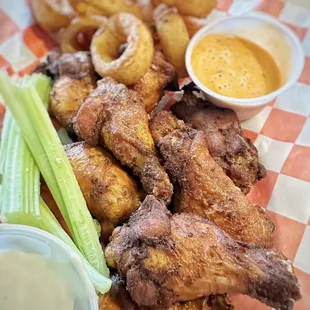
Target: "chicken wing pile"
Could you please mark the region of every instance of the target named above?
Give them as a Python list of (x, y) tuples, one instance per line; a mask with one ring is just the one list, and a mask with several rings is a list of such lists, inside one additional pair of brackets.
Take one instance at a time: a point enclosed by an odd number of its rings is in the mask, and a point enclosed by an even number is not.
[(228, 233), (237, 240), (257, 246), (266, 247), (272, 247), (274, 226), (261, 207), (254, 205), (248, 201), (246, 197), (225, 173), (211, 156), (206, 143), (207, 137), (202, 131), (198, 131), (187, 126), (182, 122), (178, 121), (174, 115), (168, 111), (160, 111), (153, 114), (150, 121), (150, 126), (151, 132), (156, 143), (165, 162), (165, 167), (176, 185), (175, 190), (175, 202), (173, 208), (174, 212), (184, 212), (197, 214), (212, 221), (219, 227)]
[(132, 298), (141, 307), (168, 307), (177, 302), (191, 300), (212, 294), (233, 293), (239, 293), (246, 294), (263, 302), (277, 309), (291, 309), (294, 301), (300, 298), (299, 287), (290, 262), (280, 253), (276, 250), (257, 248), (237, 242), (211, 222), (196, 215), (183, 213), (173, 215), (166, 209), (165, 205), (152, 196), (147, 196), (139, 210), (130, 218), (129, 222), (122, 227), (114, 230), (111, 242), (106, 249), (105, 254), (109, 266), (118, 269), (121, 276), (127, 280), (127, 288)]
[[(169, 203), (171, 198), (173, 189), (166, 172), (162, 167), (156, 155), (154, 144), (148, 126), (148, 116), (143, 101), (143, 96), (137, 92), (129, 89), (124, 85), (118, 83), (111, 78), (102, 79), (95, 90), (96, 83), (93, 66), (87, 53), (83, 52), (73, 54), (53, 55), (48, 58), (46, 63), (40, 66), (37, 71), (46, 73), (56, 79), (51, 93), (50, 104), (50, 112), (65, 129), (72, 130), (74, 121), (74, 130), (78, 137), (91, 145), (97, 145), (100, 141), (109, 149), (122, 164), (132, 169), (136, 175), (140, 178), (146, 193), (151, 194)], [(139, 89), (144, 92), (145, 88), (149, 87), (149, 91), (154, 92), (159, 96), (163, 88), (175, 74), (168, 63), (167, 65), (161, 53), (155, 54), (154, 66), (150, 70), (153, 78), (141, 81)], [(144, 94), (147, 105), (156, 98), (151, 98)]]
[[(91, 214), (101, 224), (101, 241), (106, 246), (105, 256), (113, 277), (112, 291), (100, 296), (100, 309), (115, 310), (180, 310), (184, 309), (203, 310), (232, 310), (233, 306), (227, 302), (227, 294), (241, 293), (252, 297), (276, 309), (289, 310), (300, 297), (298, 282), (291, 264), (282, 253), (273, 248), (274, 225), (262, 208), (250, 202), (246, 196), (252, 185), (265, 176), (265, 168), (259, 163), (257, 149), (244, 135), (234, 112), (226, 109), (220, 109), (197, 97), (192, 90), (185, 90), (182, 101), (175, 104), (171, 111), (160, 111), (155, 108), (162, 97), (164, 88), (175, 79), (175, 70), (157, 50), (152, 65), (142, 79), (133, 85), (125, 86), (109, 76), (99, 80), (95, 72), (90, 55), (86, 52), (71, 54), (52, 54), (37, 70), (52, 77), (55, 81), (51, 94), (49, 112), (70, 132), (80, 141), (64, 147)], [(63, 227), (70, 232), (47, 188), (43, 185), (41, 194)]]
[(124, 85), (118, 83), (111, 78), (105, 78), (98, 82), (98, 88), (91, 95), (86, 98), (77, 114), (75, 126), (75, 131), (80, 138), (92, 145), (97, 145), (100, 139), (106, 147), (111, 150), (117, 159), (123, 164), (131, 168), (140, 179), (146, 193), (152, 194), (169, 204), (171, 198), (173, 189), (167, 174), (160, 164), (155, 152), (154, 142), (150, 133), (148, 126), (148, 116), (140, 96), (134, 91), (129, 89)]

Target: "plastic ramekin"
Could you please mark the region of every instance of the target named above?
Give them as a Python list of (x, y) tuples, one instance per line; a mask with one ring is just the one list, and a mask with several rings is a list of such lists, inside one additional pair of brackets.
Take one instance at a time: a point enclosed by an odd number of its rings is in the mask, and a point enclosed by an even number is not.
[[(235, 110), (240, 120), (243, 121), (250, 119), (260, 112), (263, 108), (292, 86), (297, 81), (301, 74), (304, 66), (304, 53), (300, 41), (293, 31), (274, 18), (266, 14), (262, 13), (253, 12), (232, 17), (207, 25), (198, 31), (191, 40), (188, 46), (186, 54), (186, 65), (188, 73), (193, 81), (205, 94), (208, 99), (217, 106), (228, 108)], [(223, 96), (211, 90), (202, 84), (193, 71), (191, 60), (193, 50), (200, 40), (209, 35), (219, 33), (235, 35), (239, 36), (254, 42), (269, 52), (274, 58), (283, 76), (283, 85), (275, 91), (269, 94), (259, 97), (247, 99), (242, 99)]]
[(60, 266), (61, 273), (69, 289), (73, 294), (73, 298), (75, 298), (75, 303), (74, 310), (98, 310), (98, 297), (79, 256), (75, 253), (61, 240), (51, 234), (39, 229), (22, 225), (0, 224), (0, 252), (17, 251), (39, 255), (52, 261)]

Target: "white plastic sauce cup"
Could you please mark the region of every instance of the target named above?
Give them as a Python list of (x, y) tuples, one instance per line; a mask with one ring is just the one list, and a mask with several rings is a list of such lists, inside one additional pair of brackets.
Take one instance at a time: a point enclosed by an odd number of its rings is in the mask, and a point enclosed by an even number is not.
[[(191, 40), (186, 53), (186, 65), (188, 73), (193, 81), (205, 94), (207, 98), (217, 106), (228, 108), (235, 110), (240, 120), (243, 121), (252, 118), (262, 110), (267, 105), (293, 85), (298, 79), (302, 72), (304, 65), (304, 54), (299, 38), (287, 27), (274, 18), (266, 14), (253, 12), (242, 15), (227, 18), (218, 22), (205, 26), (197, 32)], [(283, 76), (283, 85), (275, 91), (269, 94), (259, 97), (247, 99), (242, 99), (223, 96), (211, 90), (202, 84), (193, 71), (191, 60), (193, 50), (200, 40), (211, 34), (220, 34), (218, 33), (235, 35), (251, 41), (265, 49), (272, 55), (278, 66)]]
[(75, 305), (73, 310), (98, 310), (98, 297), (79, 256), (70, 249), (63, 241), (48, 233), (42, 230), (22, 225), (0, 224), (0, 252), (16, 251), (20, 251), (25, 253), (36, 254), (53, 261), (55, 263), (60, 267), (64, 280), (72, 292), (74, 290)]

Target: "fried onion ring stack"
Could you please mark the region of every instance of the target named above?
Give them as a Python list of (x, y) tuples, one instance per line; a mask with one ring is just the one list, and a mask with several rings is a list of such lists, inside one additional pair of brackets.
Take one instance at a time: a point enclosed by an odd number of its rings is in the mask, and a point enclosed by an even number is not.
[[(167, 61), (174, 67), (178, 77), (182, 78), (188, 76), (185, 64), (185, 53), (191, 37), (206, 23), (205, 17), (215, 6), (217, 0), (115, 0), (31, 0), (32, 7), (34, 15), (41, 26), (51, 33), (53, 37), (60, 41), (62, 52), (67, 53), (74, 53), (80, 51), (90, 50), (94, 66), (98, 74), (102, 77), (108, 76), (126, 85), (133, 85), (140, 81), (145, 76), (147, 72), (151, 72), (151, 66), (155, 49), (162, 51)], [(152, 78), (147, 80), (154, 84)]]
[[(95, 33), (91, 45), (91, 53), (94, 66), (98, 74), (104, 77), (109, 76), (126, 85), (130, 85), (135, 83), (143, 77), (151, 65), (154, 53), (154, 45), (151, 33), (146, 25), (134, 15), (126, 13), (119, 13), (109, 18), (108, 22)], [(120, 56), (120, 46), (126, 43), (128, 43), (123, 53)]]

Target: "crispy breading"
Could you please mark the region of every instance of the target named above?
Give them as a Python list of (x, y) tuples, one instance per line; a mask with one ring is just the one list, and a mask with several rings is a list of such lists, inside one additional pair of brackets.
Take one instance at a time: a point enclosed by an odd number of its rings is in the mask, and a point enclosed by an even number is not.
[(218, 226), (237, 240), (248, 243), (254, 246), (263, 247), (271, 247), (273, 242), (273, 237), (274, 225), (261, 207), (255, 205), (249, 202), (245, 195), (242, 192), (231, 180), (211, 156), (207, 147), (205, 134), (201, 131), (190, 128), (180, 121), (169, 111), (162, 111), (151, 114), (150, 126), (151, 132), (165, 162), (165, 167), (175, 184), (174, 212), (184, 212), (197, 214), (212, 221)]
[(163, 94), (163, 90), (167, 84), (173, 81), (175, 77), (175, 70), (172, 65), (168, 63), (165, 59), (164, 55), (159, 51), (155, 51), (154, 58), (151, 66), (146, 74), (138, 82), (134, 84), (131, 88), (139, 93), (142, 98), (143, 102), (148, 113), (152, 111), (156, 106), (160, 100)]
[(96, 76), (89, 52), (79, 52), (71, 54), (60, 54), (53, 52), (47, 58), (46, 62), (39, 66), (36, 71), (41, 72), (55, 79), (54, 85), (50, 94), (49, 110), (50, 114), (56, 118), (60, 125), (71, 131), (73, 119), (84, 100), (96, 87)]
[[(69, 160), (90, 212), (93, 217), (101, 223), (102, 231), (101, 235), (104, 242), (107, 243), (112, 232), (115, 227), (127, 221), (131, 214), (140, 206), (143, 195), (139, 189), (136, 180), (118, 163), (110, 152), (100, 147), (89, 146), (84, 141), (63, 146)], [(49, 206), (62, 226), (68, 231), (68, 230), (55, 202), (45, 186), (43, 188), (43, 198)]]
[[(131, 297), (126, 289), (126, 282), (117, 275), (113, 275), (111, 279), (113, 284), (110, 291), (103, 295), (99, 295), (99, 304), (100, 310), (149, 310), (149, 308), (144, 307), (140, 307), (132, 301)], [(235, 308), (233, 306), (227, 303), (225, 295), (212, 295), (207, 297), (203, 297), (193, 301), (184, 302), (176, 303), (169, 307), (161, 307), (155, 309), (159, 310), (232, 310)]]
[(237, 242), (210, 221), (196, 215), (183, 213), (171, 215), (164, 204), (152, 196), (147, 196), (140, 208), (131, 217), (128, 223), (114, 230), (111, 240), (105, 251), (107, 262), (110, 267), (117, 268), (122, 278), (126, 278), (128, 291), (133, 299), (139, 306), (152, 307), (168, 307), (176, 302), (192, 300), (212, 294), (231, 293), (240, 293), (249, 295), (274, 308), (284, 310), (292, 309), (295, 301), (301, 298), (297, 279), (294, 273), (292, 264), (279, 251), (271, 249), (253, 248), (248, 245)]
[(186, 91), (181, 101), (175, 104), (172, 108), (173, 113), (180, 119), (195, 129), (201, 130), (205, 133), (206, 143), (209, 151), (211, 155), (238, 187), (246, 194), (251, 190), (251, 186), (266, 175), (266, 170), (263, 165), (259, 163), (258, 152), (256, 148), (253, 144), (250, 139), (246, 138), (241, 127), (236, 114), (233, 110), (226, 109), (217, 107), (208, 102), (198, 98), (190, 91)]
[(135, 174), (139, 177), (146, 193), (151, 194), (169, 203), (173, 192), (173, 187), (166, 172), (161, 165), (156, 155), (155, 150), (154, 142), (149, 130), (148, 116), (143, 103), (138, 93), (117, 82), (111, 78), (107, 77), (100, 81), (97, 88), (91, 95), (87, 97), (77, 114), (74, 129), (79, 138), (92, 145), (96, 145), (102, 142), (114, 155), (122, 164), (132, 169)]
[(76, 79), (66, 75), (64, 75), (57, 79), (54, 84), (52, 90), (50, 94), (49, 113), (54, 116), (61, 126), (69, 130), (72, 130), (72, 123), (74, 118), (84, 99), (94, 90), (95, 86), (90, 82), (89, 77), (85, 77), (81, 79)]

